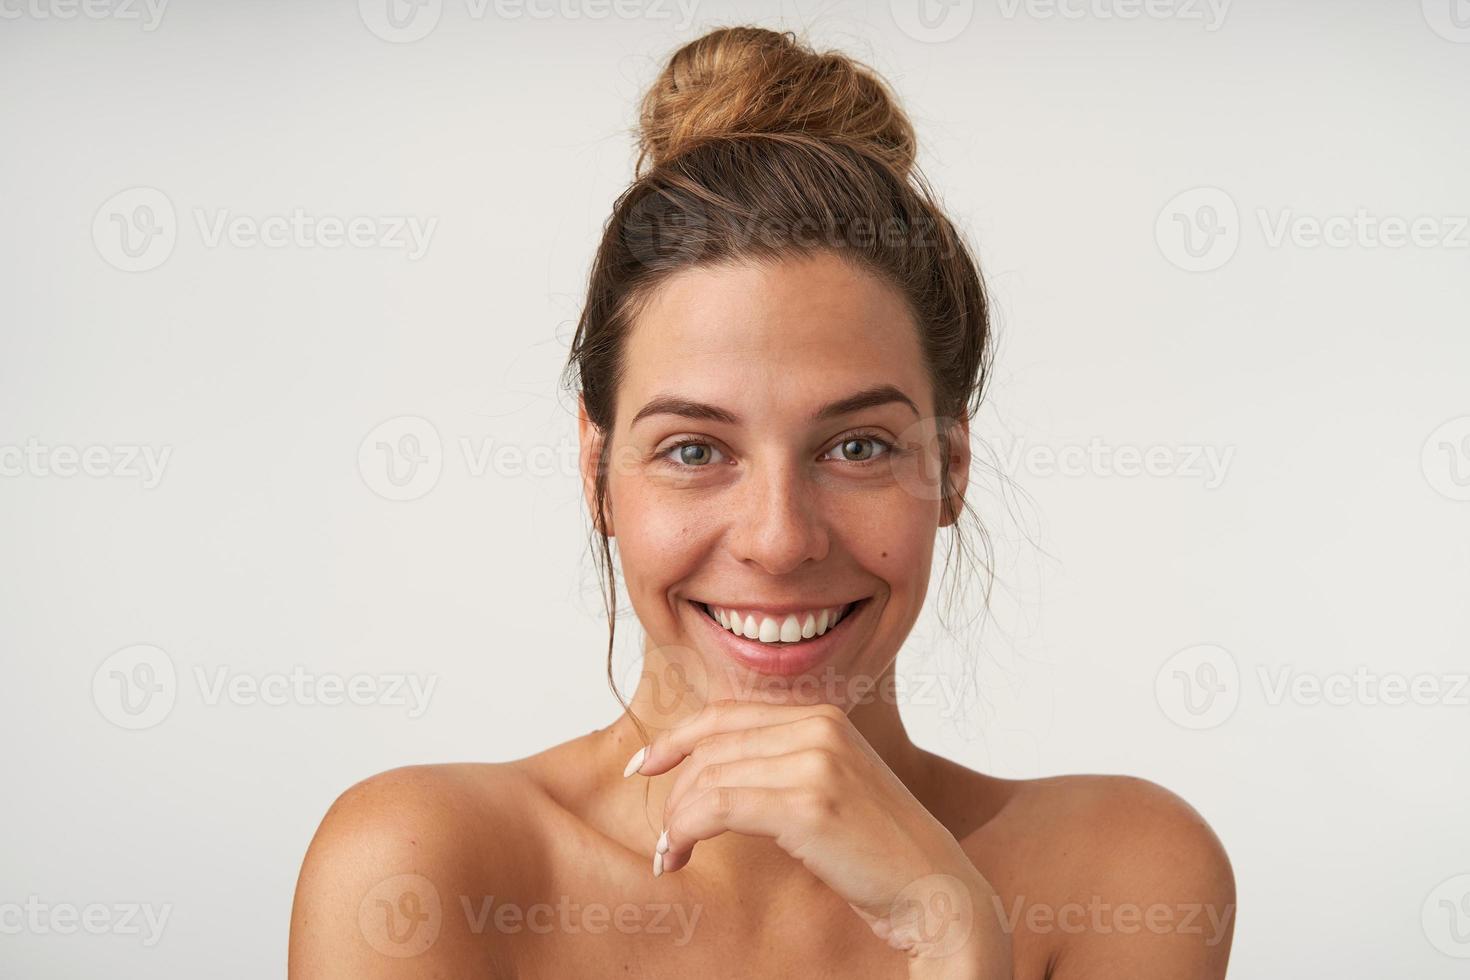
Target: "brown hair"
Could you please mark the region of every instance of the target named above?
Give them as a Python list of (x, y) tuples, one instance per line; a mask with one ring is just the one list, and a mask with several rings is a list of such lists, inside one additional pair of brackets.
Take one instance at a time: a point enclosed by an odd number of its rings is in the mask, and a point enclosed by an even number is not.
[[(991, 336), (986, 294), (974, 259), (916, 166), (916, 133), (885, 83), (870, 69), (840, 52), (817, 53), (791, 33), (735, 26), (713, 31), (677, 49), (642, 101), (634, 182), (617, 198), (595, 255), (585, 302), (566, 364), (566, 384), (583, 398), (588, 419), (603, 435), (596, 475), (592, 538), (606, 595), (609, 631), (608, 682), (621, 703), (612, 664), (617, 595), (616, 576), (605, 525), (608, 460), (626, 337), (640, 310), (663, 281), (682, 268), (740, 260), (766, 262), (827, 249), (890, 283), (905, 297), (918, 327), (939, 420), (970, 419), (978, 409), (989, 373)], [(947, 466), (941, 477), (946, 522), (956, 529), (951, 545), (966, 550)], [(948, 459), (948, 427), (940, 426), (940, 459)], [(989, 566), (990, 544), (977, 520), (980, 534)]]

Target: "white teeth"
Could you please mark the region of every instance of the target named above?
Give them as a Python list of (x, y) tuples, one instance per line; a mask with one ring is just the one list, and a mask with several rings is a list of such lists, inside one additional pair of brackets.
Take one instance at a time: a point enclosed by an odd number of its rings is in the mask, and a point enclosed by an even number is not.
[(827, 608), (799, 614), (789, 614), (782, 619), (770, 617), (758, 617), (752, 613), (743, 614), (737, 610), (706, 606), (721, 626), (740, 636), (766, 643), (784, 642), (791, 643), (821, 635), (841, 621), (844, 607)]

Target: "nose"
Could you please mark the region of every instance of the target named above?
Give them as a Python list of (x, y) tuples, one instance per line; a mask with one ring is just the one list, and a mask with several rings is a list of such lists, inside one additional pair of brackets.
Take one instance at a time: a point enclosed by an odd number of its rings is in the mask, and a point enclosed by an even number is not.
[(826, 557), (829, 546), (829, 533), (817, 490), (797, 462), (758, 464), (744, 480), (728, 516), (732, 523), (728, 536), (732, 553), (743, 563), (753, 563), (772, 575), (783, 575), (796, 570), (806, 561), (820, 562)]

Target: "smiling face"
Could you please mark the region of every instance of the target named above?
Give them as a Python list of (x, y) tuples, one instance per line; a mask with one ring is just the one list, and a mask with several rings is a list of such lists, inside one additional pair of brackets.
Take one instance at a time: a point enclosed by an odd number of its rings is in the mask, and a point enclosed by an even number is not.
[[(912, 316), (898, 291), (827, 252), (768, 264), (735, 264), (683, 270), (662, 284), (639, 316), (627, 340), (608, 465), (608, 532), (617, 538), (623, 580), (650, 647), (680, 651), (713, 698), (784, 687), (802, 675), (829, 678), (822, 699), (842, 703), (848, 683), (877, 680), (888, 669), (919, 614), (927, 590), (936, 530), (943, 525), (933, 394)], [(969, 465), (967, 429), (961, 420), (950, 447), (953, 491), (963, 495)], [(582, 457), (589, 502), (597, 432), (582, 416)]]

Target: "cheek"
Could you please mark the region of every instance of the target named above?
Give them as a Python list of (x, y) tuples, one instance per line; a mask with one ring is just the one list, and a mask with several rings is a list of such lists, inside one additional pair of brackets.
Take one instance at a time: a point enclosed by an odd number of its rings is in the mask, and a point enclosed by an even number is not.
[(844, 539), (843, 546), (864, 570), (885, 582), (895, 595), (916, 593), (921, 598), (926, 592), (935, 542), (938, 514), (937, 506), (896, 487), (846, 505), (838, 518)]
[(634, 481), (627, 481), (611, 491), (617, 503), (614, 513), (614, 527), (624, 582), (633, 595), (665, 592), (669, 584), (688, 577), (706, 560), (708, 548), (706, 526), (695, 509), (670, 505), (667, 499), (640, 486)]

